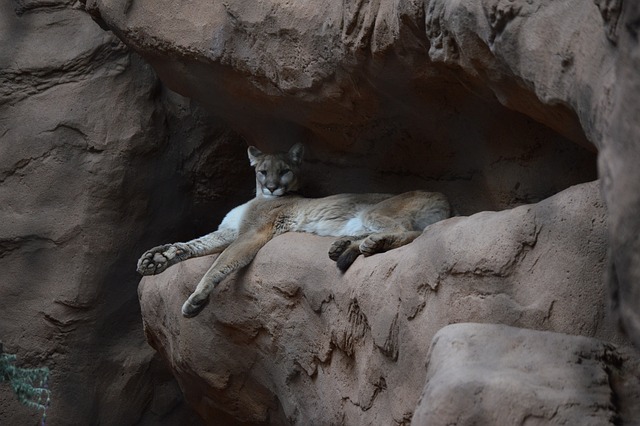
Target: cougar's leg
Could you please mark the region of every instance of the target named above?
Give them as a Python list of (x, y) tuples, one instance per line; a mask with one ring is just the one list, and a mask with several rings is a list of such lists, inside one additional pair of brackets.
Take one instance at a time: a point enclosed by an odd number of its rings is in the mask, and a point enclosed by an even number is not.
[(381, 233), (372, 234), (364, 238), (353, 240), (350, 238), (343, 238), (334, 242), (329, 252), (330, 258), (336, 262), (339, 269), (344, 272), (350, 267), (360, 254), (367, 256), (387, 251), (408, 244), (421, 235), (422, 231), (397, 231), (399, 232)]
[(329, 249), (328, 255), (330, 259), (334, 261), (338, 261), (339, 257), (350, 247), (357, 238), (348, 236), (350, 237), (344, 237), (337, 240), (333, 242)]
[[(342, 238), (334, 242), (329, 251), (329, 257), (336, 262), (339, 269), (344, 272), (349, 268), (361, 253), (367, 255), (373, 254), (375, 249), (371, 243), (365, 243), (370, 237), (371, 232), (379, 233), (384, 232), (390, 234), (394, 232), (401, 233), (407, 231), (410, 224), (400, 215), (392, 215), (395, 205), (391, 200), (398, 197), (392, 197), (368, 208), (362, 216), (363, 228), (368, 232), (357, 237), (348, 237)], [(361, 251), (364, 243), (365, 245), (365, 251)]]
[(373, 232), (360, 243), (359, 249), (362, 254), (367, 256), (397, 248), (410, 243), (417, 238), (428, 225), (448, 217), (450, 213), (449, 203), (441, 193), (432, 193), (421, 191), (412, 191), (389, 198), (371, 207), (365, 216), (365, 225)]
[(359, 246), (359, 251), (365, 256), (369, 256), (374, 254), (383, 252), (403, 246), (411, 242), (421, 235), (422, 231), (403, 231), (405, 232), (383, 233), (378, 233), (370, 235), (361, 242)]
[(205, 307), (210, 294), (218, 283), (219, 283), (229, 274), (249, 264), (254, 258), (257, 253), (272, 237), (272, 233), (266, 230), (242, 235), (221, 253), (200, 281), (195, 290), (189, 297), (182, 307), (182, 314), (186, 317), (194, 317)]
[[(427, 192), (418, 190), (397, 195), (382, 201), (371, 207), (369, 211), (370, 221), (372, 225), (379, 225), (379, 229), (372, 231), (375, 232), (423, 231), (428, 225), (450, 217), (451, 213), (451, 208), (447, 199), (443, 194), (435, 192)], [(395, 225), (402, 229), (389, 229)]]
[(337, 267), (344, 273), (353, 263), (360, 254), (359, 246), (364, 237), (347, 237), (335, 241), (332, 246), (329, 253), (329, 257), (336, 262)]
[(137, 263), (137, 271), (142, 275), (153, 275), (161, 273), (169, 267), (175, 264), (193, 257), (198, 257), (221, 252), (235, 240), (237, 234), (234, 230), (228, 229), (222, 229), (196, 239), (183, 243), (177, 243), (161, 245), (153, 248), (145, 252), (140, 258)]

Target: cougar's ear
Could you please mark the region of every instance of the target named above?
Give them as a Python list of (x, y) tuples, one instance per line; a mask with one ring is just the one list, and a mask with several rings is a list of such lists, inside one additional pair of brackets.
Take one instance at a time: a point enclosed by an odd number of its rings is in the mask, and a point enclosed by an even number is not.
[(291, 147), (288, 153), (289, 158), (294, 162), (294, 163), (299, 164), (302, 162), (302, 158), (304, 153), (304, 147), (302, 143), (297, 143)]
[(250, 166), (255, 166), (257, 163), (260, 157), (263, 156), (263, 153), (255, 147), (253, 146), (249, 146), (248, 151), (248, 157), (250, 161)]

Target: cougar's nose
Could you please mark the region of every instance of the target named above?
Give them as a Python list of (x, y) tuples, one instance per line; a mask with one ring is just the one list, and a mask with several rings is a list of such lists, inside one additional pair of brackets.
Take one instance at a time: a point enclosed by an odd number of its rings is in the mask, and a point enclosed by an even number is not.
[(277, 189), (277, 185), (273, 184), (267, 184), (266, 186), (268, 190), (272, 193)]

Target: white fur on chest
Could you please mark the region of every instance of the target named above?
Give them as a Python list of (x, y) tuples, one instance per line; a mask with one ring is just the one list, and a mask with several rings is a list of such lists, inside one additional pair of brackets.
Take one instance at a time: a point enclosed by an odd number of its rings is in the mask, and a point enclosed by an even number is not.
[(249, 203), (246, 203), (231, 210), (224, 218), (220, 225), (219, 229), (230, 229), (238, 231), (243, 218), (247, 209)]

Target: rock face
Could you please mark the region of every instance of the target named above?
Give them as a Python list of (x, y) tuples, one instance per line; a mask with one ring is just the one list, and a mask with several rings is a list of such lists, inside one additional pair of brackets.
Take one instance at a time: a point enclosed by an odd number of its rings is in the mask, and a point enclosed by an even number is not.
[[(48, 365), (52, 370), (50, 422), (59, 424), (191, 424), (197, 421), (182, 397), (208, 422), (302, 423), (315, 419), (337, 423), (408, 423), (427, 379), (441, 373), (436, 361), (425, 371), (428, 343), (440, 328), (455, 322), (493, 323), (593, 337), (621, 347), (628, 343), (615, 326), (618, 319), (634, 343), (640, 344), (640, 218), (639, 79), (638, 3), (618, 0), (487, 0), (380, 2), (191, 1), (189, 5), (167, 0), (18, 0), (0, 5), (0, 200), (0, 341), (28, 365)], [(227, 210), (252, 196), (252, 179), (244, 153), (247, 142), (269, 152), (302, 141), (307, 146), (309, 195), (354, 191), (400, 191), (419, 188), (447, 193), (459, 213), (466, 215), (433, 226), (416, 242), (400, 250), (359, 261), (342, 277), (325, 257), (329, 240), (300, 235), (285, 235), (269, 243), (248, 269), (227, 279), (201, 317), (188, 321), (178, 315), (181, 302), (212, 259), (191, 260), (139, 285), (149, 349), (142, 334), (134, 265), (142, 251), (159, 243), (190, 239), (212, 229)], [(0, 424), (35, 423), (34, 413), (17, 405), (10, 391), (0, 385)], [(616, 406), (605, 411), (633, 424), (633, 415)], [(615, 391), (632, 402), (640, 399), (633, 386)], [(612, 298), (615, 316), (605, 310), (607, 291)], [(602, 198), (595, 183), (571, 187), (600, 177)], [(505, 371), (522, 371), (507, 362)]]
[(472, 324), (457, 324), (442, 328), (433, 339), (429, 353), (426, 384), (411, 425), (521, 425), (525, 424), (558, 425), (570, 424), (593, 425), (637, 424), (640, 414), (636, 398), (640, 391), (640, 382), (637, 375), (637, 355), (625, 353), (614, 346), (595, 339), (547, 332), (539, 332), (500, 325)]
[[(21, 366), (48, 366), (51, 370), (51, 405), (47, 413), (48, 423), (58, 425), (99, 424), (114, 425), (197, 421), (197, 416), (184, 404), (179, 388), (154, 351), (146, 344), (142, 331), (136, 288), (139, 279), (134, 270), (136, 255), (156, 241), (155, 233), (197, 233), (192, 220), (201, 197), (197, 191), (204, 173), (217, 177), (221, 170), (191, 167), (211, 156), (223, 155), (233, 162), (234, 152), (245, 153), (237, 138), (225, 127), (207, 116), (163, 88), (152, 70), (113, 35), (100, 29), (87, 14), (67, 1), (1, 2), (0, 13), (0, 141), (0, 335), (5, 351), (16, 354)], [(37, 424), (38, 413), (18, 404), (7, 383), (0, 383), (0, 425)], [(232, 203), (234, 186), (208, 197), (208, 204), (222, 196)], [(164, 214), (188, 220), (189, 229)], [(150, 213), (156, 209), (163, 209), (163, 216)]]
[[(358, 191), (401, 191), (421, 188), (446, 192), (461, 213), (504, 208), (528, 202), (536, 202), (571, 185), (596, 179), (595, 150), (587, 141), (576, 118), (564, 107), (535, 107), (556, 118), (554, 123), (539, 124), (537, 116), (527, 116), (501, 105), (488, 82), (479, 79), (479, 70), (463, 70), (429, 52), (432, 24), (425, 28), (425, 19), (433, 15), (432, 6), (419, 4), (344, 5), (340, 1), (326, 0), (305, 5), (268, 1), (257, 4), (240, 1), (224, 2), (186, 8), (175, 2), (138, 0), (129, 8), (121, 0), (87, 1), (87, 8), (153, 65), (164, 82), (174, 90), (196, 100), (265, 152), (285, 149), (302, 140), (308, 148), (308, 176), (317, 177), (313, 194)], [(497, 74), (483, 67), (482, 73)], [(595, 19), (600, 19), (594, 6)]]
[(502, 323), (514, 326), (596, 337), (610, 342), (625, 343), (605, 308), (605, 288), (602, 277), (606, 262), (606, 215), (596, 182), (571, 188), (540, 203), (498, 212), (483, 212), (467, 217), (457, 217), (432, 225), (418, 240), (402, 248), (356, 261), (347, 274), (341, 275), (326, 255), (331, 239), (301, 234), (285, 234), (267, 244), (247, 269), (231, 276), (212, 294), (211, 303), (196, 319), (184, 319), (179, 308), (211, 263), (211, 256), (178, 264), (157, 276), (143, 278), (139, 290), (147, 340), (168, 360), (188, 400), (208, 423), (214, 423), (219, 408), (240, 421), (275, 424), (380, 424), (409, 423), (425, 380), (424, 366), (430, 340), (441, 327), (458, 322)]
[[(637, 71), (640, 66), (640, 52), (638, 36), (640, 17), (640, 6), (635, 2), (623, 2), (623, 13), (620, 18), (611, 21), (611, 26), (616, 30), (618, 45), (621, 52), (616, 61), (616, 79), (618, 83), (614, 89), (609, 122), (604, 133), (599, 163), (600, 173), (603, 177), (603, 190), (610, 214), (611, 231), (609, 236), (612, 255), (611, 269), (608, 278), (615, 310), (620, 316), (622, 325), (638, 346), (640, 346), (640, 259), (640, 217), (634, 213), (640, 210), (640, 192), (637, 187), (640, 180), (640, 170), (635, 166), (640, 160), (640, 151), (638, 144), (640, 105), (636, 95), (640, 89), (640, 84)], [(613, 7), (620, 7), (620, 2), (600, 2)]]
[(308, 142), (321, 164), (348, 165), (354, 173), (330, 173), (328, 185), (353, 181), (356, 187), (375, 186), (379, 190), (403, 190), (407, 184), (397, 174), (450, 195), (462, 213), (504, 208), (523, 202), (535, 202), (573, 183), (588, 180), (590, 155), (567, 143), (567, 139), (587, 148), (596, 146), (601, 155), (599, 165), (606, 200), (612, 212), (610, 289), (624, 326), (640, 344), (637, 284), (640, 273), (639, 220), (634, 213), (640, 207), (637, 139), (638, 47), (637, 24), (640, 13), (635, 3), (618, 0), (518, 1), (484, 0), (352, 3), (325, 0), (309, 4), (263, 1), (256, 4), (240, 0), (187, 7), (168, 1), (86, 0), (87, 10), (148, 60), (171, 88), (200, 102), (260, 147), (279, 147), (301, 139)]

